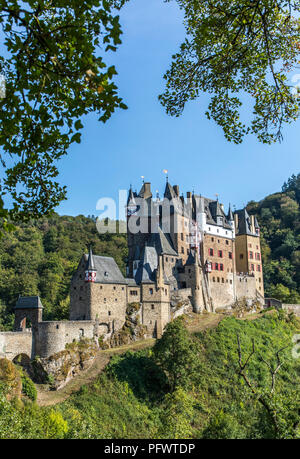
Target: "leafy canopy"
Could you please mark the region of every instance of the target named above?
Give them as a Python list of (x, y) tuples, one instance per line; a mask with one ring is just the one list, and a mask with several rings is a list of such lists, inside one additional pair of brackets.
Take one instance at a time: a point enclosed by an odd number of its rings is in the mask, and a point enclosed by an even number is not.
[[(227, 140), (240, 144), (247, 133), (254, 133), (263, 143), (271, 143), (282, 139), (282, 125), (297, 119), (299, 115), (299, 94), (289, 81), (292, 77), (296, 77), (295, 72), (299, 63), (300, 40), (299, 0), (203, 0), (177, 0), (180, 8), (184, 10), (187, 36), (178, 53), (174, 55), (172, 64), (165, 76), (167, 83), (165, 92), (159, 99), (169, 115), (178, 116), (182, 113), (188, 101), (198, 98), (203, 91), (211, 94), (211, 100), (206, 115), (222, 127)], [(240, 111), (242, 104), (242, 98), (247, 93), (254, 101), (252, 121), (247, 125), (240, 120)]]
[[(113, 79), (117, 72), (114, 66), (107, 67), (101, 55), (106, 51), (115, 51), (120, 43), (121, 30), (118, 16), (114, 14), (114, 9), (122, 7), (126, 0), (60, 0), (54, 2), (50, 0), (0, 0), (0, 24), (4, 38), (4, 51), (0, 58), (0, 73), (6, 79), (6, 96), (0, 99), (0, 157), (4, 174), (0, 184), (0, 217), (7, 220), (9, 213), (14, 217), (35, 217), (50, 211), (65, 197), (66, 188), (59, 185), (55, 180), (58, 174), (56, 163), (67, 151), (70, 145), (75, 142), (80, 143), (82, 126), (81, 117), (91, 112), (98, 112), (100, 121), (107, 122), (116, 108), (126, 108), (118, 94)], [(8, 212), (4, 203), (5, 197), (9, 200), (13, 211)]]

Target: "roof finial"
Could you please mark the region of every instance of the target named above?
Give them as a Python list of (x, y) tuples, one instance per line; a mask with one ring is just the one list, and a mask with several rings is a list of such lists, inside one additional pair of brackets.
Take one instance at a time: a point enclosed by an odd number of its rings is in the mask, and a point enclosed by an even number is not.
[(166, 173), (166, 181), (168, 184), (168, 170), (164, 169), (163, 172), (165, 175)]
[(143, 184), (145, 183), (145, 179), (144, 181), (145, 177), (143, 176), (141, 176)]

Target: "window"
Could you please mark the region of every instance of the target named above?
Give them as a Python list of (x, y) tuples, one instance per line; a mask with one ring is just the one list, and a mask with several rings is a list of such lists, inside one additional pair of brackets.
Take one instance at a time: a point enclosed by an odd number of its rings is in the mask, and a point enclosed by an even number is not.
[(259, 280), (260, 284), (262, 280), (261, 279), (260, 277)]
[(240, 259), (243, 259), (244, 257), (244, 255), (242, 254), (240, 254)]
[(260, 256), (260, 253), (256, 253), (256, 258), (259, 262), (261, 258)]
[(116, 297), (115, 302), (118, 302), (118, 299)]
[(215, 282), (215, 277), (213, 277), (213, 282)]
[(253, 253), (251, 250), (249, 253), (250, 259), (253, 259)]
[(211, 241), (214, 242), (214, 238), (212, 236)]
[(209, 255), (212, 256), (214, 255), (214, 251), (211, 247), (209, 250)]
[(166, 262), (168, 262), (168, 257), (166, 257)]
[(255, 267), (254, 268), (254, 264), (251, 264), (251, 271), (254, 271)]
[(153, 295), (153, 290), (151, 287), (149, 290), (149, 294), (152, 295)]
[(182, 242), (184, 240), (184, 236), (182, 232), (181, 234), (181, 238)]
[(220, 282), (220, 278), (218, 276), (217, 280), (218, 284)]
[(261, 272), (261, 266), (259, 265), (257, 265), (257, 271), (260, 272)]
[(153, 303), (151, 306), (152, 311), (153, 310), (155, 309), (155, 305)]
[(252, 244), (250, 242), (249, 244), (249, 248), (252, 248)]
[(230, 284), (232, 284), (232, 280), (230, 280)]
[(113, 290), (116, 290), (116, 287), (114, 285)]
[(131, 296), (137, 296), (138, 294), (139, 293), (135, 290), (131, 290), (130, 293)]
[(226, 239), (226, 245), (230, 244), (229, 243), (228, 239), (227, 241)]
[(184, 247), (181, 248), (181, 253), (184, 254)]
[(167, 293), (167, 289), (165, 289), (165, 295), (167, 295), (168, 291)]
[(224, 283), (224, 278), (222, 278), (222, 283)]
[(107, 300), (106, 299), (105, 297), (104, 300), (105, 304)]
[(215, 270), (219, 270), (219, 264), (217, 263), (215, 263)]
[(111, 311), (108, 311), (108, 315), (111, 316)]
[(230, 259), (234, 258), (232, 256), (232, 252), (229, 252), (229, 259)]
[(221, 250), (218, 251), (218, 256), (221, 258), (223, 258), (223, 251)]
[(220, 264), (220, 271), (224, 271), (224, 265), (222, 264)]

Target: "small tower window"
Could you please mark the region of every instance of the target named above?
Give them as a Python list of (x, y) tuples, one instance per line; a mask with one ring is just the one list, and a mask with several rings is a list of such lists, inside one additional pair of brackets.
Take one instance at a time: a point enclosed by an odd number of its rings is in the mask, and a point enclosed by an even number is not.
[(153, 295), (153, 290), (151, 287), (149, 290), (149, 294), (152, 295)]
[(153, 310), (155, 309), (155, 305), (153, 303), (151, 306), (152, 311)]

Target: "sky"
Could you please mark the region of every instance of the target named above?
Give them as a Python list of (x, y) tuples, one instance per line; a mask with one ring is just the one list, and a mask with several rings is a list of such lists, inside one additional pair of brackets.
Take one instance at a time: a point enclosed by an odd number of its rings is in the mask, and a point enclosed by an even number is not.
[(102, 198), (118, 199), (119, 190), (127, 190), (131, 184), (138, 192), (142, 185), (141, 175), (145, 177), (145, 181), (152, 183), (153, 194), (158, 190), (163, 193), (166, 178), (162, 171), (167, 168), (170, 183), (180, 185), (180, 193), (190, 191), (214, 199), (217, 193), (220, 201), (227, 207), (229, 203), (238, 209), (244, 206), (251, 200), (259, 201), (267, 195), (281, 190), (283, 183), (292, 175), (300, 172), (299, 136), (300, 121), (285, 127), (283, 143), (270, 146), (261, 143), (253, 136), (247, 136), (242, 144), (236, 145), (227, 141), (221, 128), (206, 118), (205, 113), (209, 99), (206, 95), (188, 104), (182, 116), (178, 118), (168, 117), (158, 100), (158, 95), (163, 92), (165, 83), (163, 76), (170, 64), (172, 55), (177, 52), (185, 36), (182, 14), (175, 1), (166, 4), (161, 0), (130, 0), (121, 11), (120, 20), (123, 31), (122, 43), (117, 52), (105, 55), (106, 62), (116, 66), (118, 73), (116, 80), (120, 94), (129, 109), (117, 111), (106, 124), (99, 122), (95, 114), (83, 118), (82, 142), (71, 147), (67, 156), (59, 162), (59, 181), (68, 187), (68, 198), (55, 210), (62, 215), (101, 215), (96, 208), (97, 201)]

